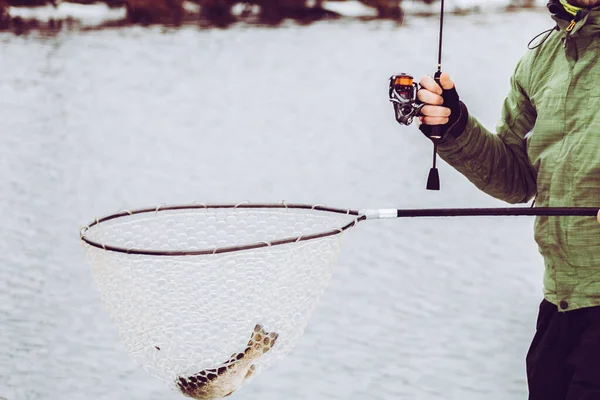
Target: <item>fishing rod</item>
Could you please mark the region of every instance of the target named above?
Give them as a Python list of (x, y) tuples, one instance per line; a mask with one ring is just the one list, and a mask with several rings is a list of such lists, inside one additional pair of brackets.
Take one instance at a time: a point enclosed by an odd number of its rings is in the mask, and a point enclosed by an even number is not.
[[(414, 117), (419, 115), (424, 104), (417, 97), (417, 93), (420, 88), (419, 84), (415, 82), (411, 74), (401, 73), (396, 75), (392, 75), (389, 80), (389, 100), (393, 105), (397, 122), (403, 125), (410, 125), (413, 121)], [(430, 170), (426, 186), (427, 190), (440, 190), (440, 184), (439, 173), (437, 167), (437, 144), (442, 138), (442, 128), (439, 124), (431, 127), (426, 134), (433, 143), (433, 166)], [(444, 18), (444, 0), (441, 0), (439, 27), (438, 54), (437, 70), (434, 75), (435, 82), (444, 90), (441, 85), (442, 63), (443, 34)]]

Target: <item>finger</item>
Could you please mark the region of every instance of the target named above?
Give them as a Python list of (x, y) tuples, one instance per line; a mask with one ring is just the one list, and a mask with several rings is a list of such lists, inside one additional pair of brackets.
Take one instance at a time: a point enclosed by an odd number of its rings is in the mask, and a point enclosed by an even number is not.
[(597, 219), (599, 223), (600, 222), (600, 209), (597, 215)]
[(447, 118), (451, 115), (451, 111), (449, 108), (445, 107), (429, 105), (425, 105), (421, 110), (421, 112), (424, 116), (437, 117), (443, 117)]
[(442, 105), (443, 103), (443, 99), (441, 96), (430, 91), (425, 89), (422, 89), (417, 92), (417, 98), (422, 102), (427, 104), (436, 105)]
[(454, 88), (455, 84), (454, 83), (451, 79), (448, 73), (444, 72), (443, 72), (440, 77), (440, 81), (441, 85), (444, 90), (448, 90)]
[(436, 117), (422, 116), (424, 117), (420, 117), (420, 119), (423, 124), (430, 125), (443, 125), (447, 123), (448, 123), (449, 119), (444, 117)]
[(423, 77), (422, 77), (419, 83), (421, 87), (422, 87), (436, 94), (441, 95), (443, 92), (441, 88), (434, 79), (430, 76), (425, 76)]

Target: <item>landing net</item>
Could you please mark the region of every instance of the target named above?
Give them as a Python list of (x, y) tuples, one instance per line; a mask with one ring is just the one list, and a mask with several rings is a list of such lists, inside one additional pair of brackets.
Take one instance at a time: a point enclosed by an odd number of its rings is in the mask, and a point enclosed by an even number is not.
[(96, 285), (111, 317), (131, 357), (151, 374), (192, 398), (219, 398), (238, 388), (241, 384), (283, 358), (298, 342), (317, 303), (330, 280), (339, 251), (343, 232), (357, 223), (357, 213), (321, 207), (278, 204), (270, 205), (180, 206), (120, 213), (96, 221), (83, 229), (81, 235)]
[(81, 237), (100, 294), (130, 355), (147, 371), (188, 396), (197, 399), (215, 399), (229, 395), (254, 376), (283, 358), (298, 342), (316, 305), (330, 280), (339, 253), (344, 232), (365, 219), (413, 217), (488, 216), (597, 216), (598, 208), (555, 207), (525, 208), (386, 210), (382, 209), (354, 211), (307, 205), (282, 204), (190, 205), (122, 212), (95, 221), (81, 230)]

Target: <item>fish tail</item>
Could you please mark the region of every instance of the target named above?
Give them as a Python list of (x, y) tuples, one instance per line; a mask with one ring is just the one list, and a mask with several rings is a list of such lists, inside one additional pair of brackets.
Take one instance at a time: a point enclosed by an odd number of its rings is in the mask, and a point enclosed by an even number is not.
[(278, 333), (274, 332), (267, 332), (261, 324), (256, 324), (254, 330), (248, 343), (248, 347), (258, 350), (262, 349), (262, 352), (265, 353), (271, 349), (275, 343), (279, 335)]

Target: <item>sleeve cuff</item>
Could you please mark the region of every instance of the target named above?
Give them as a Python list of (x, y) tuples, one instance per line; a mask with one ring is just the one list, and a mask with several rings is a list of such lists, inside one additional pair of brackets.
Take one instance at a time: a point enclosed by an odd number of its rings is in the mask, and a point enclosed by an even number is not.
[(460, 114), (458, 119), (453, 124), (449, 126), (443, 139), (438, 144), (438, 150), (454, 150), (457, 148), (463, 147), (469, 142), (473, 129), (469, 129), (474, 125), (469, 115), (468, 109), (463, 102), (460, 102)]

